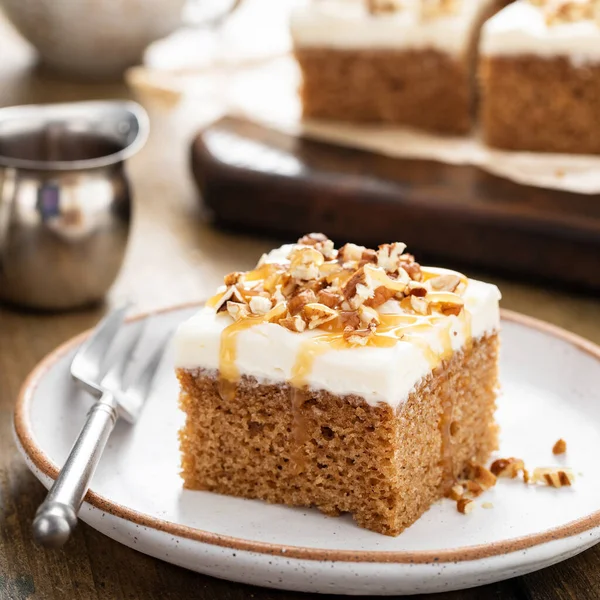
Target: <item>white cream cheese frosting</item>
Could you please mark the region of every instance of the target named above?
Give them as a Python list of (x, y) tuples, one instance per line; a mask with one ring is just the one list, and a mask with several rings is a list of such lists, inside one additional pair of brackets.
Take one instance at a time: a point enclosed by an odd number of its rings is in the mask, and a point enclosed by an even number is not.
[[(499, 329), (499, 291), (497, 286), (469, 279), (462, 296), (464, 307), (461, 315), (449, 315), (436, 322), (428, 329), (410, 337), (418, 337), (417, 342), (400, 340), (388, 347), (374, 347), (368, 346), (330, 349), (316, 355), (304, 382), (309, 388), (326, 390), (337, 395), (357, 394), (371, 404), (385, 402), (395, 407), (402, 403), (420, 380), (432, 371), (431, 355), (443, 354), (445, 344), (450, 344), (453, 351), (460, 349), (472, 339), (480, 338)], [(276, 323), (260, 322), (237, 333), (235, 344), (235, 365), (239, 374), (252, 376), (260, 382), (282, 383), (291, 381), (297, 358), (306, 341), (324, 334), (318, 329), (293, 332)], [(180, 326), (175, 336), (175, 362), (176, 368), (218, 370), (220, 366), (222, 336), (223, 330), (234, 322), (228, 311), (216, 312), (214, 307), (207, 306)], [(272, 252), (265, 260), (273, 262), (284, 260), (293, 246), (285, 246)], [(399, 312), (398, 300), (389, 300), (377, 308), (380, 315)]]
[(519, 0), (506, 7), (485, 23), (482, 32), (480, 46), (481, 53), (485, 55), (532, 55), (544, 57), (567, 56), (575, 63), (580, 63), (600, 61), (600, 27), (597, 21), (590, 18), (567, 22), (559, 22), (548, 24), (542, 7), (535, 6), (526, 0)]
[(294, 43), (297, 47), (313, 47), (347, 49), (395, 49), (418, 50), (430, 48), (454, 55), (461, 55), (465, 53), (471, 40), (474, 28), (493, 4), (493, 0), (460, 0), (456, 13), (422, 20), (420, 13), (420, 0), (402, 0), (402, 8), (396, 12), (374, 15), (370, 14), (366, 6), (366, 0), (320, 0), (298, 8), (291, 16), (291, 32)]

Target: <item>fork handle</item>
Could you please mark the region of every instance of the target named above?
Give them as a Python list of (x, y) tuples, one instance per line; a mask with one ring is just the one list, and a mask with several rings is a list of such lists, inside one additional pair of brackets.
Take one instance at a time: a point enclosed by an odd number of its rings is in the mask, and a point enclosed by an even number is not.
[(112, 393), (105, 391), (100, 399), (93, 405), (88, 414), (84, 426), (75, 442), (67, 459), (57, 478), (48, 493), (45, 500), (37, 510), (33, 523), (33, 535), (37, 542), (48, 547), (60, 547), (68, 540), (77, 523), (77, 514), (107, 442), (117, 420), (117, 405)]

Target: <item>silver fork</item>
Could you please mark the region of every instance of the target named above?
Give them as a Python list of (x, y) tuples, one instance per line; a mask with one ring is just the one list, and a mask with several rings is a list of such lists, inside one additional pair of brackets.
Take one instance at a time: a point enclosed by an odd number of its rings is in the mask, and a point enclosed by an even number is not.
[(125, 306), (114, 311), (104, 318), (90, 337), (85, 341), (77, 352), (71, 364), (71, 375), (98, 399), (89, 411), (85, 423), (60, 473), (36, 513), (33, 524), (34, 539), (46, 547), (60, 547), (68, 540), (77, 523), (77, 514), (110, 435), (119, 417), (131, 423), (135, 423), (149, 394), (169, 336), (162, 336), (159, 342), (152, 346), (145, 360), (140, 359), (142, 340), (148, 320), (144, 318), (127, 326), (134, 331), (119, 349), (114, 349), (114, 342), (123, 325), (129, 306)]

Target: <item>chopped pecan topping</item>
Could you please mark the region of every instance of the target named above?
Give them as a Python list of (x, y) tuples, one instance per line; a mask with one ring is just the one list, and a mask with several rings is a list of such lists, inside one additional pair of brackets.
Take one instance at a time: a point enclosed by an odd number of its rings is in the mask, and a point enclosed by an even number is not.
[(250, 310), (248, 305), (236, 302), (228, 301), (226, 305), (226, 309), (231, 317), (235, 321), (248, 317), (250, 314)]
[(365, 306), (359, 307), (358, 312), (360, 322), (363, 327), (375, 326), (380, 323), (380, 319), (379, 314), (374, 308)]
[(408, 285), (408, 293), (413, 296), (422, 297), (426, 296), (428, 291), (424, 285), (419, 282), (411, 280)]
[(275, 305), (267, 314), (267, 318), (268, 322), (273, 323), (277, 323), (288, 314), (288, 310), (285, 302), (282, 302)]
[(430, 308), (429, 304), (425, 299), (425, 298), (414, 295), (410, 295), (410, 303), (411, 307), (415, 313), (422, 315), (426, 315), (430, 314)]
[(317, 303), (309, 303), (304, 306), (303, 311), (304, 316), (307, 320), (309, 329), (314, 329), (338, 317), (338, 312), (330, 308), (323, 304)]
[(336, 292), (325, 289), (318, 292), (317, 297), (318, 302), (322, 303), (332, 309), (337, 307), (342, 302), (343, 296)]
[(377, 261), (377, 256), (375, 250), (369, 249), (365, 249), (362, 254), (359, 263), (361, 263), (360, 266), (362, 266), (362, 264), (371, 263), (376, 263)]
[(461, 281), (459, 276), (452, 274), (444, 274), (437, 277), (430, 279), (427, 283), (430, 289), (434, 291), (439, 291), (454, 292), (457, 288)]
[(367, 264), (356, 271), (353, 277), (350, 278), (342, 290), (345, 298), (352, 308), (356, 309), (370, 299), (375, 297), (375, 290), (382, 286), (395, 294), (404, 292), (407, 288), (409, 280), (408, 276), (404, 270), (400, 269), (397, 278), (391, 278), (381, 267), (377, 267)]
[(272, 300), (274, 304), (278, 304), (286, 302), (286, 298), (285, 297), (281, 291), (281, 285), (277, 285), (274, 290), (272, 294)]
[(303, 245), (312, 246), (329, 241), (330, 241), (328, 237), (321, 233), (311, 233), (305, 235), (298, 240), (298, 244)]
[(423, 277), (420, 264), (415, 261), (413, 255), (407, 253), (403, 255), (400, 265), (406, 272), (409, 276), (411, 280), (418, 281), (422, 281)]
[(380, 306), (389, 300), (395, 297), (396, 291), (392, 290), (380, 285), (380, 286), (375, 289), (372, 297), (367, 299), (364, 303), (364, 305), (369, 307), (376, 308)]
[(345, 300), (349, 303), (351, 308), (356, 309), (367, 300), (374, 296), (374, 290), (370, 288), (366, 272), (365, 273), (366, 266), (363, 266), (355, 272), (353, 276), (349, 279), (343, 287), (342, 292)]
[(286, 298), (288, 298), (295, 294), (300, 286), (298, 282), (288, 273), (284, 273), (281, 277), (281, 283), (280, 290), (282, 294)]
[(339, 249), (338, 254), (338, 258), (342, 263), (353, 262), (358, 262), (363, 258), (363, 253), (367, 250), (364, 246), (360, 246), (352, 243), (347, 243)]
[(458, 11), (459, 5), (459, 0), (421, 0), (421, 20), (429, 20), (454, 14)]
[(322, 254), (327, 259), (332, 259), (336, 257), (337, 253), (334, 248), (334, 243), (323, 234), (319, 233), (312, 233), (302, 237), (298, 241), (298, 245), (308, 246), (312, 246)]
[(459, 295), (449, 292), (432, 292), (427, 295), (428, 302), (436, 307), (445, 315), (459, 315), (462, 310), (463, 310), (464, 302)]
[(375, 16), (379, 15), (388, 14), (392, 14), (402, 9), (402, 4), (401, 0), (366, 0), (367, 9), (370, 14)]
[(357, 311), (340, 311), (339, 316), (340, 322), (345, 332), (349, 328), (355, 330), (360, 327), (360, 319), (359, 315)]
[(441, 313), (447, 316), (453, 315), (456, 316), (460, 315), (463, 308), (463, 304), (443, 303), (440, 306)]
[(400, 267), (401, 258), (406, 248), (405, 244), (397, 242), (398, 243), (386, 244), (380, 245), (377, 254), (377, 265), (389, 273), (396, 273)]
[[(463, 308), (461, 276), (450, 271), (433, 277), (424, 282), (423, 272), (403, 243), (383, 244), (376, 250), (350, 243), (346, 244), (338, 251), (324, 234), (313, 233), (301, 237), (295, 245), (283, 247), (276, 253), (262, 256), (257, 269), (248, 273), (232, 272), (224, 277), (225, 284), (209, 305), (218, 311), (227, 311), (234, 320), (251, 317), (258, 322), (276, 323), (295, 332), (318, 328), (331, 332), (337, 339), (340, 334), (351, 345), (366, 345), (382, 324), (382, 313), (431, 315), (458, 314)], [(394, 321), (385, 319), (385, 328), (391, 327), (391, 339), (402, 338), (401, 330), (395, 330)]]
[(243, 274), (242, 272), (232, 272), (224, 276), (224, 284), (228, 286), (232, 286), (238, 283)]
[(372, 329), (368, 328), (358, 329), (353, 329), (350, 327), (346, 327), (343, 332), (343, 336), (346, 341), (352, 345), (358, 345), (363, 346), (367, 344), (369, 338), (373, 333)]
[(250, 298), (249, 305), (250, 310), (252, 314), (259, 315), (264, 315), (268, 313), (271, 309), (271, 300), (263, 296), (257, 295)]
[(306, 281), (319, 278), (319, 267), (324, 261), (324, 257), (319, 251), (312, 247), (308, 246), (301, 246), (294, 249), (290, 255), (290, 273), (293, 278)]
[(291, 315), (293, 316), (301, 312), (302, 310), (307, 304), (316, 302), (317, 298), (314, 292), (310, 289), (306, 289), (290, 297), (288, 304), (288, 309)]
[(299, 314), (294, 316), (289, 316), (278, 321), (279, 325), (283, 326), (291, 331), (299, 333), (303, 332), (306, 328), (306, 323)]
[(227, 288), (219, 299), (214, 308), (218, 312), (226, 310), (226, 306), (227, 302), (231, 300), (235, 302), (241, 303), (245, 303), (245, 299), (241, 293), (236, 287), (232, 285)]
[(545, 6), (545, 15), (546, 23), (550, 26), (587, 20), (594, 18), (594, 4), (589, 0), (560, 0), (549, 3)]
[(326, 286), (326, 282), (320, 279), (317, 280), (307, 281), (303, 283), (304, 287), (304, 289), (307, 289), (312, 291), (316, 294), (322, 289)]

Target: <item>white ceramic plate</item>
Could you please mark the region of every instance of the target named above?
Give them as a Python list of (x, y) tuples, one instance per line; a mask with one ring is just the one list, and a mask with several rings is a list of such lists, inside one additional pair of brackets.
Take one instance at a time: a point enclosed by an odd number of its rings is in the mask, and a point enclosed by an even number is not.
[[(493, 502), (493, 509), (478, 508), (467, 517), (458, 513), (453, 502), (442, 500), (396, 539), (359, 529), (349, 517), (330, 518), (315, 510), (297, 509), (203, 492), (183, 491), (180, 478), (177, 433), (183, 418), (177, 407), (177, 385), (167, 356), (162, 366), (158, 384), (137, 426), (118, 423), (80, 513), (81, 519), (113, 539), (152, 556), (213, 576), (264, 586), (311, 592), (354, 594), (410, 594), (463, 588), (492, 582), (540, 569), (579, 553), (600, 540), (600, 480), (597, 467), (600, 445), (600, 348), (562, 330), (516, 314), (504, 312), (502, 339), (502, 394), (497, 415), (502, 429), (500, 456), (519, 456), (531, 467), (558, 464), (572, 466), (579, 475), (573, 488), (559, 489), (526, 486), (521, 482), (504, 480), (478, 500)], [(44, 485), (49, 486), (81, 426), (91, 400), (73, 386), (68, 366), (82, 335), (57, 349), (36, 368), (25, 384), (16, 408), (15, 427), (17, 441), (29, 466)], [(194, 308), (173, 308), (156, 315), (152, 327), (156, 334), (190, 316)], [(567, 440), (569, 450), (564, 458), (553, 457), (551, 447), (560, 436)]]

